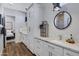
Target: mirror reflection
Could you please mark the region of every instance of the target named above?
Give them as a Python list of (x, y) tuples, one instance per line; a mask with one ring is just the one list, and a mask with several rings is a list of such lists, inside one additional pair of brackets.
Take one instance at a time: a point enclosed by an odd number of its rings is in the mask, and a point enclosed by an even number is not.
[(60, 29), (64, 29), (68, 27), (70, 25), (71, 21), (71, 16), (68, 12), (64, 11), (59, 12), (55, 17), (54, 20), (54, 24), (56, 28)]

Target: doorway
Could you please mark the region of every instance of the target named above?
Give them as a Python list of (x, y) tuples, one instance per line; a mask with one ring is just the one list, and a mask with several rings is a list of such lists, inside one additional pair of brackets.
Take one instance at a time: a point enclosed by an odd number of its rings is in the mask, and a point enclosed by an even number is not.
[(6, 43), (8, 41), (12, 41), (13, 40), (14, 42), (15, 36), (15, 16), (11, 16), (7, 15), (5, 17), (5, 23), (6, 35)]

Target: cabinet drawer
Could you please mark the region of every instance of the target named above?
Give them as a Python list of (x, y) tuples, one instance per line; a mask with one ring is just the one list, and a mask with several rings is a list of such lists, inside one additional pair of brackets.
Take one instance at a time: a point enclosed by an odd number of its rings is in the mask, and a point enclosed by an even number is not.
[(64, 50), (64, 56), (79, 56), (79, 53), (77, 53), (73, 51), (65, 49)]
[(48, 48), (51, 55), (62, 56), (63, 54), (63, 48), (62, 48), (58, 46), (56, 46), (52, 44), (51, 44), (47, 46), (49, 47)]

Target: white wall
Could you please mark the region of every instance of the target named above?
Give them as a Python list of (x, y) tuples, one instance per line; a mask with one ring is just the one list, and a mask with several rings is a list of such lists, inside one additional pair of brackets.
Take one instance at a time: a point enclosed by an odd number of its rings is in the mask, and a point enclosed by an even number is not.
[(5, 17), (7, 15), (16, 17), (15, 18), (15, 31), (16, 35), (15, 33), (16, 37), (15, 41), (18, 42), (20, 41), (20, 35), (19, 31), (22, 25), (23, 26), (25, 22), (25, 13), (14, 10), (10, 9), (5, 9), (7, 8), (4, 9), (5, 13)]
[(71, 14), (72, 18), (72, 22), (70, 26), (66, 29), (62, 30), (60, 30), (56, 28), (55, 27), (53, 21), (55, 16), (58, 12), (57, 11), (53, 12), (53, 8), (52, 4), (48, 3), (49, 4), (46, 3), (41, 5), (45, 8), (43, 8), (44, 12), (44, 20), (47, 20), (49, 24), (49, 37), (51, 37), (53, 39), (59, 39), (59, 35), (62, 35), (63, 39), (67, 39), (70, 38), (70, 34), (72, 34), (74, 39), (78, 39), (79, 41), (79, 25), (78, 27), (79, 23), (79, 4), (68, 4), (63, 7), (64, 10), (66, 10)]
[(32, 3), (1, 3), (2, 6), (6, 8), (11, 8), (9, 9), (17, 10), (22, 12), (26, 12), (26, 9), (24, 8), (28, 8), (31, 4)]
[[(34, 35), (35, 34), (37, 36), (41, 35), (39, 34), (39, 28), (38, 27), (39, 26), (41, 21), (45, 20), (48, 21), (49, 24), (49, 37), (51, 37), (53, 41), (53, 39), (59, 39), (59, 35), (62, 35), (62, 39), (67, 39), (70, 38), (70, 34), (72, 34), (74, 39), (76, 39), (79, 40), (79, 28), (78, 25), (79, 25), (79, 4), (74, 4), (72, 3), (72, 4), (66, 4), (63, 6), (62, 10), (67, 11), (71, 14), (72, 17), (72, 21), (69, 27), (67, 28), (66, 29), (60, 30), (55, 27), (53, 22), (54, 20), (55, 15), (58, 13), (58, 11), (55, 11), (53, 12), (53, 5), (51, 3), (41, 3), (41, 4), (36, 4), (36, 6), (35, 6), (33, 11), (34, 11), (34, 13), (32, 12), (33, 13), (33, 17), (31, 18), (31, 21), (29, 21), (30, 26), (33, 26), (32, 29)], [(34, 15), (34, 13), (36, 13), (36, 15)], [(31, 9), (29, 11), (33, 9)], [(36, 17), (36, 19), (34, 17)], [(37, 8), (39, 8), (37, 9)], [(33, 8), (33, 7), (32, 8)], [(35, 9), (36, 8), (36, 9)], [(38, 10), (38, 11), (37, 10)], [(32, 15), (32, 14), (31, 14)], [(30, 23), (31, 23), (31, 24)], [(34, 31), (33, 30), (34, 30)]]
[(43, 7), (39, 4), (33, 4), (31, 8), (27, 11), (27, 20), (28, 18), (27, 23), (28, 29), (30, 29), (30, 30), (26, 39), (27, 41), (27, 38), (30, 42), (30, 44), (28, 45), (31, 51), (34, 52), (34, 50), (33, 50), (35, 46), (34, 47), (35, 43), (34, 40), (35, 36), (40, 36), (40, 30), (39, 25), (43, 18), (43, 12), (41, 8)]
[(28, 24), (28, 25), (30, 28), (30, 35), (37, 36), (41, 35), (39, 34), (40, 32), (39, 27), (40, 21), (44, 18), (41, 16), (43, 16), (40, 5), (38, 4), (33, 4), (33, 6), (28, 10), (27, 14), (28, 22), (27, 20)]

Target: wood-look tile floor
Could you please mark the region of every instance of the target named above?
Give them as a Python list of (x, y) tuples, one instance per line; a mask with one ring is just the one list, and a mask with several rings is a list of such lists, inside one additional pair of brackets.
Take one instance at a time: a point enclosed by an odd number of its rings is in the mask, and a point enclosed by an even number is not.
[(22, 42), (18, 43), (12, 42), (8, 42), (10, 43), (7, 43), (5, 48), (3, 50), (3, 54), (1, 55), (6, 56), (34, 56), (34, 54), (31, 54), (33, 53), (29, 50), (28, 49)]

